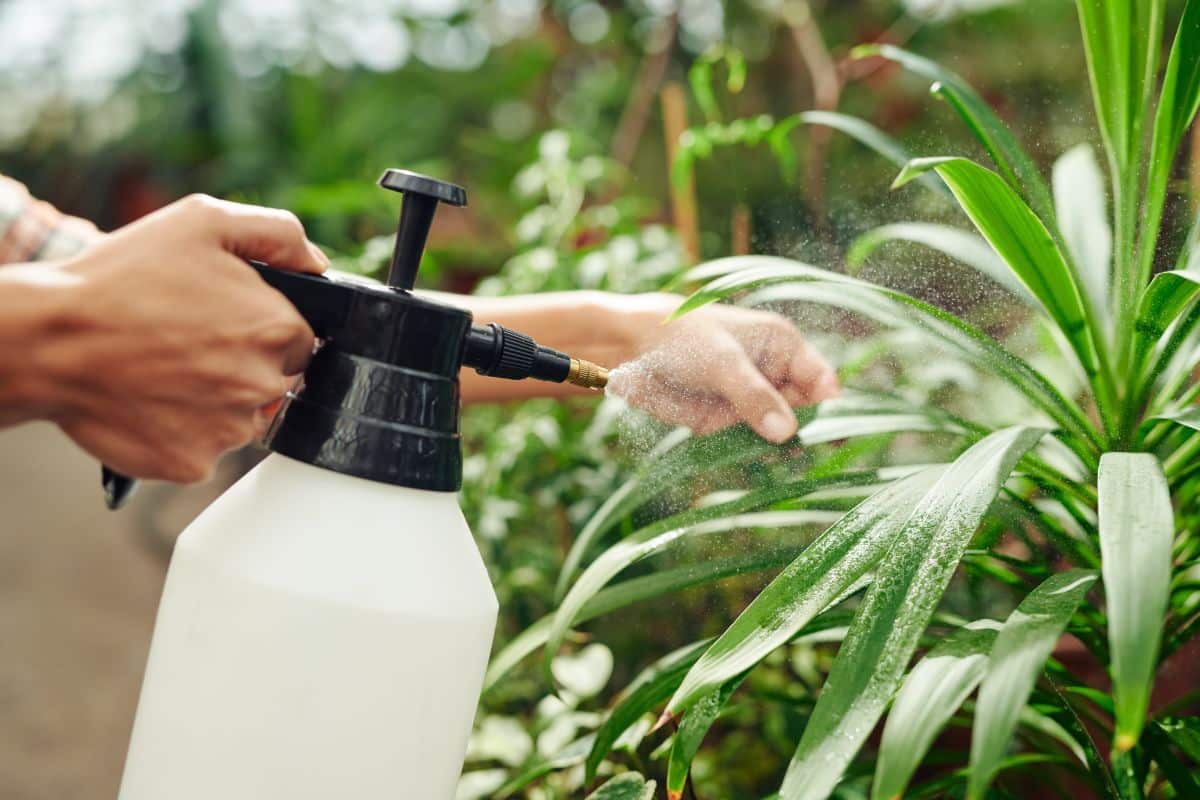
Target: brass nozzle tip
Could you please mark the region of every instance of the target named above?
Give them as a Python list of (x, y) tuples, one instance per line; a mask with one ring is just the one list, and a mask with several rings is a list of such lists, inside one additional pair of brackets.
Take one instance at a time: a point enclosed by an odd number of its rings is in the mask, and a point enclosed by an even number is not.
[(571, 358), (566, 382), (586, 388), (600, 390), (604, 389), (607, 385), (609, 377), (609, 370), (605, 368), (588, 361), (575, 358)]

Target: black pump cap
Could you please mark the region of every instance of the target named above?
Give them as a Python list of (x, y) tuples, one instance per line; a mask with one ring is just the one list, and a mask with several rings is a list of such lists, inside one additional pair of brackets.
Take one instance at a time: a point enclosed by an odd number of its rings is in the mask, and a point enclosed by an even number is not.
[(282, 272), (255, 264), (265, 281), (286, 294), (324, 342), (305, 372), (301, 385), (290, 394), (265, 439), (269, 449), (299, 460), (342, 473), (393, 484), (439, 491), (456, 491), (461, 483), (458, 376), (472, 316), (466, 311), (411, 295), (437, 203), (465, 206), (467, 194), (462, 187), (404, 170), (388, 169), (378, 185), (404, 195), (387, 285)]
[(378, 181), (379, 186), (405, 194), (397, 230), (397, 236), (387, 280), (389, 286), (407, 291), (414, 287), (427, 236), (439, 201), (455, 206), (465, 206), (467, 202), (466, 192), (463, 187), (405, 170), (387, 169)]

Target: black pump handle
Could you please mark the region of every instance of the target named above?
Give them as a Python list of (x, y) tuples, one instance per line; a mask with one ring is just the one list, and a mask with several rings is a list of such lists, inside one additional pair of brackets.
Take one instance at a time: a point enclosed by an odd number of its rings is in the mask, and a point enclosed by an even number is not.
[(423, 253), (426, 240), (439, 201), (456, 206), (465, 206), (467, 202), (466, 191), (460, 186), (401, 169), (387, 169), (377, 183), (384, 188), (403, 193), (404, 197), (387, 283), (391, 287), (407, 291), (413, 288)]

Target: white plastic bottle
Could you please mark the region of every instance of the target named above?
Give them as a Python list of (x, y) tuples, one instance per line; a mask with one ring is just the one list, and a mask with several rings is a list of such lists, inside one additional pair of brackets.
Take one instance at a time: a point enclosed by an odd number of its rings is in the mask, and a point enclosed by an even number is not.
[[(323, 342), (265, 439), (273, 454), (207, 509), (180, 537), (168, 572), (119, 798), (127, 800), (452, 800), (494, 632), (498, 604), (456, 500), (463, 472), (459, 435), (459, 373), (465, 364), (488, 376), (603, 386), (608, 373), (497, 325), (474, 326), (467, 311), (427, 300), (410, 293), (436, 204), (465, 205), (463, 188), (403, 170), (386, 170), (379, 185), (406, 194), (387, 286), (281, 271), (253, 263), (263, 280), (290, 300)], [(110, 507), (118, 507), (135, 483), (107, 468), (103, 477)]]
[(453, 493), (424, 491), (342, 475), (273, 453), (209, 508), (182, 534), (172, 561), (160, 609), (119, 800), (374, 800), (379, 799), (448, 800), (453, 797), (492, 639), (497, 601)]

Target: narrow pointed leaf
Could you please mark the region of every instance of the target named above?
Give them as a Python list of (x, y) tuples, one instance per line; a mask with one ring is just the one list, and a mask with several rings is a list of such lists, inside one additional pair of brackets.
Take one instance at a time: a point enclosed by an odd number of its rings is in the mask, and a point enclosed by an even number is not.
[(1171, 578), (1174, 517), (1168, 486), (1158, 460), (1151, 454), (1107, 453), (1101, 459), (1098, 478), (1099, 498), (1099, 527), (1116, 717), (1115, 746), (1121, 752), (1133, 748), (1144, 724), (1156, 667)]
[[(800, 546), (761, 549), (657, 571), (606, 587), (594, 596), (581, 610), (576, 622), (581, 623), (647, 600), (676, 593), (685, 589), (737, 575), (746, 575), (786, 565), (804, 549)], [(482, 691), (488, 691), (524, 659), (545, 645), (552, 627), (553, 614), (542, 618), (522, 631), (490, 660)]]
[(596, 738), (585, 763), (585, 778), (589, 781), (593, 779), (599, 766), (625, 731), (641, 717), (656, 708), (671, 695), (688, 670), (698, 659), (707, 647), (711, 640), (702, 640), (679, 649), (661, 658), (638, 674), (623, 691), (596, 733)]
[(871, 800), (889, 800), (900, 797), (938, 734), (982, 679), (986, 669), (987, 657), (1001, 623), (983, 619), (956, 631), (937, 645), (910, 671), (893, 702), (881, 739)]
[[(900, 168), (912, 159), (912, 154), (897, 141), (876, 127), (857, 117), (832, 111), (807, 111), (796, 114), (781, 121), (771, 135), (774, 146), (786, 146), (786, 136), (797, 124), (816, 125), (831, 128), (849, 136), (877, 153)], [(951, 199), (950, 192), (936, 175), (927, 175), (920, 179), (921, 184), (945, 199)], [(774, 144), (777, 139), (781, 145)]]
[(1044, 431), (1018, 427), (998, 431), (969, 448), (945, 472), (915, 507), (900, 537), (877, 567), (874, 580), (854, 618), (787, 771), (781, 791), (781, 800), (822, 800), (830, 795), (854, 756), (870, 734), (900, 684), (909, 661), (971, 539), (1019, 459), (1035, 445)]
[(580, 576), (557, 609), (547, 643), (544, 658), (545, 671), (548, 677), (550, 663), (585, 604), (616, 575), (628, 567), (653, 555), (682, 539), (748, 530), (783, 529), (833, 522), (838, 512), (805, 510), (767, 511), (722, 515), (721, 505), (697, 510), (706, 513), (677, 524), (657, 524), (622, 540), (600, 555)]
[(679, 800), (689, 776), (691, 763), (709, 729), (716, 720), (728, 699), (745, 678), (744, 674), (730, 680), (711, 694), (700, 699), (685, 712), (674, 735), (668, 762), (667, 790), (669, 800)]
[[(667, 488), (686, 484), (700, 474), (754, 462), (780, 451), (780, 446), (767, 442), (744, 425), (702, 437), (692, 437), (684, 428), (674, 431), (655, 447), (632, 476), (607, 499), (588, 521), (572, 545), (559, 576), (556, 594), (562, 597), (595, 543), (624, 517)], [(893, 399), (848, 391), (844, 396), (796, 411), (800, 426), (795, 440), (796, 444), (813, 445), (852, 437), (911, 430), (931, 430), (954, 424), (946, 417), (899, 404)]]
[(918, 159), (901, 176), (909, 178), (925, 170), (936, 169), (980, 232), (1035, 297), (1039, 300), (1070, 342), (1086, 372), (1093, 375), (1098, 369), (1098, 355), (1078, 277), (1043, 223), (1000, 176), (966, 159), (957, 158)]
[[(1133, 348), (1133, 363), (1136, 370), (1143, 366), (1155, 346), (1160, 344), (1171, 325), (1177, 321), (1186, 308), (1200, 298), (1200, 274), (1184, 271), (1169, 271), (1156, 275), (1142, 295), (1135, 324), (1135, 334)], [(1160, 353), (1148, 373), (1142, 376), (1143, 383), (1152, 381), (1165, 367), (1170, 354)]]
[(522, 768), (522, 771), (508, 781), (495, 792), (493, 796), (496, 800), (507, 800), (526, 787), (548, 774), (580, 764), (591, 746), (593, 736), (588, 734), (563, 747), (561, 751), (549, 757), (540, 757)]
[(1163, 724), (1158, 722), (1151, 722), (1147, 727), (1142, 742), (1148, 753), (1159, 767), (1178, 798), (1200, 797), (1200, 772), (1187, 766), (1176, 756), (1171, 746), (1171, 739)]
[(1076, 0), (1088, 62), (1094, 101), (1105, 143), (1122, 173), (1133, 163), (1140, 143), (1145, 102), (1157, 61), (1163, 0), (1141, 0), (1135, 3), (1124, 0)]
[(1023, 283), (1017, 279), (1004, 261), (996, 253), (987, 242), (977, 235), (963, 229), (932, 223), (911, 222), (885, 225), (867, 232), (853, 242), (846, 255), (847, 265), (852, 269), (859, 268), (875, 250), (886, 243), (894, 241), (906, 241), (916, 243), (939, 251), (979, 272), (1027, 302), (1036, 302)]
[(1003, 759), (1010, 739), (1018, 723), (1021, 712), (1047, 659), (1081, 601), (1096, 579), (1094, 571), (1071, 570), (1052, 576), (1032, 591), (1011, 614), (998, 634), (989, 657), (987, 672), (980, 688), (973, 729), (967, 798), (982, 798)]
[(1156, 723), (1172, 741), (1182, 751), (1193, 761), (1200, 762), (1200, 717), (1187, 717), (1162, 720)]
[(868, 45), (855, 49), (855, 57), (879, 56), (895, 62), (907, 70), (932, 82), (931, 90), (936, 96), (945, 99), (986, 149), (1003, 176), (1013, 189), (1021, 193), (1043, 219), (1054, 220), (1054, 211), (1050, 192), (1034, 163), (1013, 135), (990, 107), (967, 82), (953, 72), (930, 60), (891, 45)]
[(817, 539), (803, 553), (768, 584), (707, 651), (688, 674), (667, 705), (668, 712), (677, 713), (759, 663), (874, 568), (892, 544), (914, 506), (941, 474), (941, 468), (932, 468), (889, 486), (854, 508)]
[(1041, 713), (1026, 705), (1021, 711), (1019, 718), (1019, 725), (1047, 736), (1064, 745), (1079, 762), (1082, 766), (1086, 767), (1088, 763), (1085, 750), (1078, 740), (1058, 722), (1050, 716)]
[(1108, 222), (1104, 178), (1091, 147), (1087, 145), (1079, 145), (1068, 151), (1055, 162), (1052, 175), (1052, 181), (1058, 227), (1079, 271), (1082, 285), (1092, 308), (1103, 314), (1108, 309), (1112, 259), (1112, 233)]
[(1189, 228), (1188, 234), (1181, 249), (1177, 263), (1177, 269), (1191, 273), (1200, 272), (1200, 213), (1197, 213)]
[(593, 793), (588, 796), (588, 800), (653, 800), (656, 788), (656, 782), (647, 780), (638, 773), (626, 772), (609, 780)]
[(1153, 128), (1149, 173), (1145, 195), (1147, 199), (1145, 231), (1154, 240), (1144, 244), (1143, 259), (1147, 266), (1151, 263), (1172, 167), (1182, 139), (1200, 107), (1200, 0), (1187, 0), (1167, 64)]
[[(827, 303), (868, 315), (880, 322), (895, 327), (916, 327), (960, 352), (974, 365), (1005, 380), (1045, 412), (1060, 426), (1098, 447), (1100, 443), (1095, 430), (1076, 404), (1069, 400), (1046, 378), (985, 333), (950, 314), (904, 293), (786, 259), (766, 256), (738, 256), (712, 261), (689, 272), (688, 279), (709, 281), (677, 308), (676, 316), (744, 291), (773, 286), (771, 296), (755, 295), (764, 299), (786, 299), (788, 292), (797, 292), (796, 299)], [(826, 283), (828, 288), (818, 297), (802, 296), (809, 284)]]

